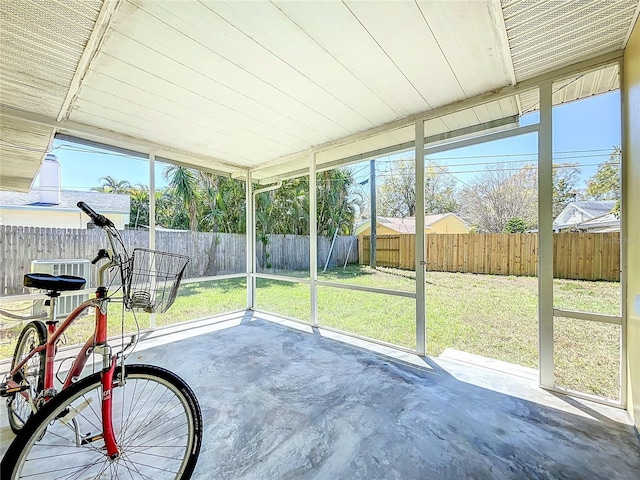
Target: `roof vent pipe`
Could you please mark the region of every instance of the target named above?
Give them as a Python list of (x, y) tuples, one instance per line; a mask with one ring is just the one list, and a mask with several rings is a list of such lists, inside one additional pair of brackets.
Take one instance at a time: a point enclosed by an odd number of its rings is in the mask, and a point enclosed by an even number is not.
[(39, 178), (39, 182), (40, 186), (39, 191), (39, 199), (40, 203), (49, 204), (60, 204), (61, 174), (61, 167), (55, 155), (51, 154), (47, 154), (45, 157), (40, 169)]

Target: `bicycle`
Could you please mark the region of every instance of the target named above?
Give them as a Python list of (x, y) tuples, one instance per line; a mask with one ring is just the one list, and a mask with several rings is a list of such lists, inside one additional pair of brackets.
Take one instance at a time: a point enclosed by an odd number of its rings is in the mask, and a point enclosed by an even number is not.
[[(95, 225), (105, 231), (112, 251), (101, 249), (92, 264), (108, 260), (99, 267), (97, 294), (76, 308), (59, 327), (56, 315), (56, 300), (63, 291), (79, 290), (85, 287), (85, 278), (32, 273), (25, 275), (25, 286), (47, 290), (50, 306), (50, 316), (46, 324), (37, 320), (27, 324), (20, 335), (7, 379), (0, 387), (0, 395), (6, 397), (11, 427), (17, 434), (1, 461), (0, 471), (2, 479), (37, 478), (94, 478), (187, 479), (191, 477), (200, 451), (202, 436), (202, 417), (199, 404), (191, 388), (179, 377), (166, 369), (149, 365), (124, 365), (127, 355), (137, 344), (137, 334), (115, 355), (107, 339), (108, 306), (111, 301), (120, 300), (130, 311), (165, 312), (174, 302), (181, 279), (189, 259), (185, 256), (137, 248), (130, 257), (119, 233), (109, 218), (97, 213), (82, 201), (77, 206), (90, 217)], [(58, 342), (66, 329), (89, 308), (95, 308), (95, 329), (72, 364), (58, 393), (54, 387), (54, 359)], [(101, 371), (82, 377), (83, 370), (92, 352), (102, 356)], [(117, 300), (104, 283), (109, 271), (112, 283), (118, 275), (122, 298)]]

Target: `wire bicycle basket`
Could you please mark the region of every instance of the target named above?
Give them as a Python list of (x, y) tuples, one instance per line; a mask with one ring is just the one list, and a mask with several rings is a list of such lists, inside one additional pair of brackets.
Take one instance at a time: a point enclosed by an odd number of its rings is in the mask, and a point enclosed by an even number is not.
[(125, 277), (124, 302), (128, 309), (150, 313), (165, 313), (175, 300), (180, 283), (186, 267), (189, 261), (189, 257), (182, 255), (140, 248), (136, 248), (133, 252), (128, 270)]

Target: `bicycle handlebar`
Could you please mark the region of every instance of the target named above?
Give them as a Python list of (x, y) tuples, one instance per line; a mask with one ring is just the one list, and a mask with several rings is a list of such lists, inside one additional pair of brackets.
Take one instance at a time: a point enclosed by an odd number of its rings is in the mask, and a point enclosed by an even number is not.
[(77, 203), (78, 208), (82, 210), (86, 214), (89, 216), (95, 225), (101, 228), (108, 227), (115, 227), (114, 223), (109, 219), (103, 215), (99, 214), (92, 209), (89, 205), (81, 201)]

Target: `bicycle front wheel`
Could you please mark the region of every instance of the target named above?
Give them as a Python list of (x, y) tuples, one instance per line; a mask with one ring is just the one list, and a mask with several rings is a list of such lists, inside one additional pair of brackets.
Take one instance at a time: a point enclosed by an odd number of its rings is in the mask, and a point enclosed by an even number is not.
[(120, 455), (114, 460), (108, 458), (102, 436), (101, 400), (102, 390), (100, 373), (93, 374), (68, 387), (42, 407), (25, 425), (20, 435), (16, 437), (4, 456), (0, 470), (4, 479), (82, 478), (87, 479), (125, 478), (130, 479), (190, 479), (201, 447), (202, 427), (201, 411), (196, 398), (189, 386), (176, 375), (162, 368), (148, 365), (125, 366), (126, 382), (114, 382), (112, 393), (112, 420)]

